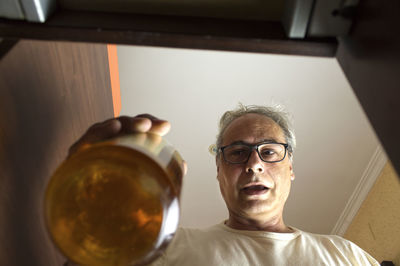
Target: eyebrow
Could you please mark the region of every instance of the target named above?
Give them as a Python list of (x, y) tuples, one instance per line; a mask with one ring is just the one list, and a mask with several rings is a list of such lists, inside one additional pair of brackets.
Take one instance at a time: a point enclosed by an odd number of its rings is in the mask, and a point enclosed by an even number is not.
[(235, 141), (229, 144), (230, 145), (241, 144), (250, 145), (254, 145), (262, 143), (278, 143), (278, 141), (274, 139), (264, 139), (254, 144), (253, 143), (249, 143), (244, 141)]

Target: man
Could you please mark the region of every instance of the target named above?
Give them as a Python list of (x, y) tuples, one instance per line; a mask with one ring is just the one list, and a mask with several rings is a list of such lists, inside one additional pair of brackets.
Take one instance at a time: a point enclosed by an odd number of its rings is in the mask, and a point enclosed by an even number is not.
[[(235, 110), (226, 112), (220, 120), (220, 131), (214, 151), (216, 155), (217, 175), (221, 192), (229, 212), (229, 219), (208, 229), (179, 229), (172, 243), (162, 257), (154, 262), (154, 265), (380, 265), (371, 256), (354, 244), (337, 236), (329, 236), (307, 233), (285, 224), (283, 217), (284, 206), (290, 191), (291, 183), (295, 178), (292, 163), (295, 138), (285, 113), (275, 108), (255, 106), (240, 106)], [(132, 132), (151, 132), (162, 135), (166, 134), (171, 126), (167, 121), (160, 120), (148, 115), (141, 115), (134, 118), (124, 117), (93, 126), (71, 149), (71, 153), (84, 144), (121, 134)]]

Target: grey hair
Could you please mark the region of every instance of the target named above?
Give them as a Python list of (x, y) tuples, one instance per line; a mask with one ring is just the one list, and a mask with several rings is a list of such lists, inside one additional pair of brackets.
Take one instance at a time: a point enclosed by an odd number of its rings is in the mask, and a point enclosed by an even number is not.
[(229, 111), (225, 112), (221, 118), (219, 124), (219, 132), (217, 136), (216, 147), (216, 151), (217, 153), (222, 144), (223, 139), (222, 139), (226, 129), (234, 120), (246, 114), (253, 113), (263, 115), (271, 119), (280, 126), (283, 131), (286, 141), (288, 145), (288, 149), (289, 157), (292, 158), (293, 153), (296, 146), (296, 139), (293, 128), (291, 122), (289, 113), (280, 105), (276, 105), (267, 107), (268, 106), (247, 105), (247, 106), (240, 103), (236, 109)]

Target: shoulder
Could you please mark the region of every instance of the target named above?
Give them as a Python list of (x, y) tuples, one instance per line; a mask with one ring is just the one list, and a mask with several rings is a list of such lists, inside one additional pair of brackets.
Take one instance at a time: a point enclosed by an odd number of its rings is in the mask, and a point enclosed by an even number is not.
[(350, 241), (343, 238), (343, 237), (336, 235), (330, 235), (318, 234), (301, 231), (301, 235), (304, 239), (308, 241), (317, 243), (328, 246), (333, 245), (339, 248), (344, 249), (352, 249), (357, 248), (355, 249), (360, 249), (359, 247)]
[(379, 265), (379, 263), (370, 255), (368, 253), (352, 242), (340, 236), (334, 235), (328, 235), (316, 234), (305, 232), (301, 232), (302, 241), (306, 242), (308, 246), (312, 246), (316, 248), (322, 254), (326, 254), (326, 256), (331, 256), (342, 257), (347, 260), (353, 264), (360, 265)]

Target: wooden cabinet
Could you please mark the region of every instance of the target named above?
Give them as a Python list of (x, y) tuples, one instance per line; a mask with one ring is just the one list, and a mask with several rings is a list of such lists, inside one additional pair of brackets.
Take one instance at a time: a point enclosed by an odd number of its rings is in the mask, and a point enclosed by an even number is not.
[(33, 41), (21, 40), (0, 60), (0, 214), (0, 264), (10, 266), (26, 266), (61, 265), (66, 261), (51, 242), (45, 228), (43, 216), (43, 200), (45, 187), (50, 176), (60, 162), (65, 158), (69, 147), (91, 124), (114, 116), (109, 69), (106, 45), (63, 42)]

